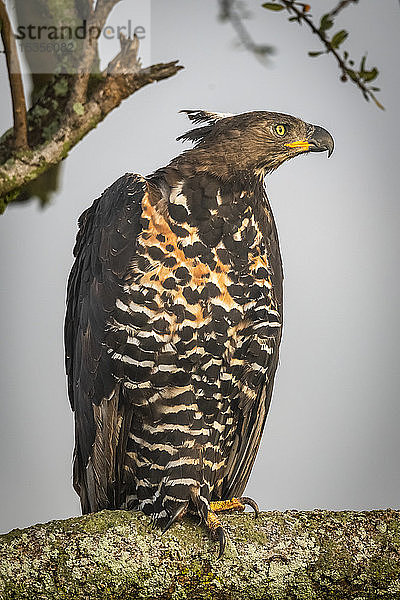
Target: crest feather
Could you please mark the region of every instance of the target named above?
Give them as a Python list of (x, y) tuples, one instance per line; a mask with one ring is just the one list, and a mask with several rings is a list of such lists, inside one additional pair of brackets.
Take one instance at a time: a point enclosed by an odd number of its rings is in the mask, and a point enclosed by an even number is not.
[(222, 119), (233, 116), (233, 113), (220, 113), (207, 111), (199, 109), (184, 109), (179, 112), (185, 113), (190, 120), (194, 123), (204, 123), (213, 124)]
[(177, 141), (184, 141), (199, 142), (203, 140), (212, 130), (212, 125), (196, 128), (188, 131), (181, 135), (176, 138)]
[(190, 141), (194, 143), (200, 143), (212, 130), (214, 125), (221, 120), (234, 115), (231, 113), (219, 113), (207, 111), (199, 109), (191, 110), (193, 109), (185, 109), (180, 111), (181, 113), (185, 113), (191, 122), (196, 123), (194, 124), (206, 123), (207, 125), (187, 131), (187, 132), (176, 138), (179, 141)]

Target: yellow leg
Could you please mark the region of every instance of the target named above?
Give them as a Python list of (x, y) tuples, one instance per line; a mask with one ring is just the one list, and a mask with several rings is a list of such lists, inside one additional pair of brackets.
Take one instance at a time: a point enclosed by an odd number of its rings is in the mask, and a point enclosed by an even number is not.
[(210, 503), (210, 509), (207, 516), (207, 525), (210, 531), (218, 538), (220, 546), (218, 558), (222, 557), (226, 544), (226, 534), (216, 514), (215, 513), (234, 510), (242, 512), (245, 510), (245, 506), (248, 505), (252, 507), (255, 512), (255, 516), (258, 517), (258, 507), (254, 500), (243, 497), (241, 498), (233, 498), (229, 500), (214, 501)]
[(249, 498), (245, 497), (240, 498), (233, 498), (229, 500), (214, 501), (210, 502), (210, 507), (211, 511), (216, 512), (230, 511), (232, 510), (241, 512), (245, 510), (245, 506), (248, 505), (252, 507), (257, 517), (259, 511), (258, 507), (255, 501)]
[(226, 534), (218, 518), (214, 512), (210, 509), (207, 516), (207, 525), (210, 531), (218, 538), (220, 547), (219, 550), (218, 559), (222, 557), (226, 546)]
[(214, 532), (217, 528), (221, 526), (221, 524), (218, 518), (215, 513), (211, 510), (208, 512), (207, 521), (207, 525), (210, 530)]
[(210, 507), (211, 511), (216, 512), (221, 512), (231, 510), (244, 511), (245, 505), (237, 498), (233, 498), (229, 500), (216, 501), (210, 502)]

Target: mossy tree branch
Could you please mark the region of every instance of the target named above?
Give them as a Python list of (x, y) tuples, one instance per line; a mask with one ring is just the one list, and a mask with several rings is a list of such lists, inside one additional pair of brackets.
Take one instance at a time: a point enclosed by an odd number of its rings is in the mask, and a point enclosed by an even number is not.
[[(7, 204), (19, 191), (23, 185), (35, 179), (53, 165), (58, 164), (78, 142), (126, 98), (148, 84), (170, 77), (183, 68), (176, 62), (155, 64), (147, 68), (142, 68), (136, 58), (138, 44), (136, 39), (130, 40), (121, 39), (122, 53), (112, 61), (107, 69), (90, 83), (86, 103), (76, 103), (73, 111), (66, 110), (70, 100), (70, 94), (76, 84), (74, 75), (55, 77), (44, 89), (28, 113), (28, 124), (30, 149), (12, 153), (10, 144), (11, 130), (0, 139), (0, 196), (4, 202), (0, 203), (0, 212), (4, 211)], [(129, 72), (121, 74), (125, 65)]]
[[(88, 35), (72, 59), (79, 59), (78, 65), (74, 65), (70, 75), (55, 75), (45, 84), (40, 93), (36, 93), (33, 104), (25, 117), (25, 135), (27, 129), (27, 143), (14, 143), (15, 135), (19, 139), (21, 128), (16, 126), (4, 134), (0, 139), (0, 214), (4, 211), (9, 202), (23, 197), (28, 184), (35, 182), (45, 173), (61, 162), (75, 145), (125, 99), (146, 85), (172, 76), (183, 68), (175, 62), (155, 64), (143, 69), (137, 56), (139, 40), (120, 38), (121, 50), (102, 73), (97, 72), (97, 40)], [(108, 15), (119, 0), (98, 0), (94, 10), (92, 3), (88, 3), (88, 19), (89, 27), (96, 27), (100, 31), (104, 25)], [(61, 5), (72, 19), (77, 18), (70, 3)], [(52, 12), (53, 22), (63, 22), (62, 15), (58, 19)], [(21, 15), (26, 20), (30, 15)], [(15, 47), (15, 39), (11, 36)], [(37, 10), (41, 7), (35, 5)]]
[(295, 511), (262, 513), (257, 520), (250, 514), (223, 516), (222, 520), (230, 538), (226, 553), (221, 560), (216, 560), (217, 544), (208, 537), (203, 527), (189, 520), (177, 524), (164, 535), (150, 527), (149, 519), (142, 514), (119, 511), (110, 511), (39, 525), (0, 536), (0, 597), (4, 600), (118, 599), (129, 600), (206, 600), (345, 600), (394, 600), (400, 598), (400, 512), (387, 510), (366, 512)]

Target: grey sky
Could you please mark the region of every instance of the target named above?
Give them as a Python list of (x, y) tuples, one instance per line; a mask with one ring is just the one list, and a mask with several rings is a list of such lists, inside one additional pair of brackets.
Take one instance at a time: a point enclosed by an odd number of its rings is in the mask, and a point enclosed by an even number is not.
[[(365, 102), (353, 85), (340, 83), (332, 58), (308, 59), (307, 51), (319, 47), (315, 38), (281, 16), (260, 9), (257, 2), (251, 2), (254, 18), (247, 24), (256, 39), (277, 46), (277, 53), (266, 69), (251, 55), (234, 47), (235, 35), (229, 25), (218, 23), (216, 3), (191, 0), (152, 0), (151, 58), (154, 63), (179, 58), (186, 69), (170, 80), (148, 86), (129, 99), (74, 149), (64, 165), (61, 189), (51, 206), (42, 212), (36, 206), (10, 207), (0, 220), (1, 368), (0, 471), (1, 483), (0, 531), (79, 513), (79, 504), (71, 485), (71, 456), (73, 444), (73, 420), (67, 400), (63, 362), (62, 328), (66, 281), (71, 264), (78, 215), (114, 180), (127, 170), (145, 174), (166, 163), (183, 148), (174, 138), (189, 126), (179, 109), (200, 107), (218, 111), (276, 110), (290, 113), (327, 128), (336, 140), (336, 151), (330, 160), (316, 154), (287, 163), (267, 179), (267, 189), (278, 225), (285, 270), (285, 322), (280, 365), (264, 438), (247, 491), (265, 509), (361, 509), (400, 506), (399, 449), (399, 293), (398, 270), (399, 242), (399, 196), (398, 109), (400, 102), (398, 72), (400, 9), (397, 0), (367, 0), (346, 11), (344, 23), (351, 33), (347, 46), (358, 58), (366, 51), (379, 68), (385, 113)], [(1, 100), (0, 131), (11, 125), (11, 111), (4, 59), (0, 61)]]

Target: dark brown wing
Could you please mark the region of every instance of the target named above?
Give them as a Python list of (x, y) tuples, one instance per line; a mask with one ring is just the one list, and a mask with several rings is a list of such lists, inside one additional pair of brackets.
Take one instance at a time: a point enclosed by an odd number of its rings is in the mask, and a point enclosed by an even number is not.
[[(229, 457), (222, 488), (222, 498), (227, 499), (242, 495), (248, 480), (258, 451), (270, 404), (273, 389), (275, 373), (279, 362), (279, 349), (283, 327), (269, 329), (268, 341), (274, 352), (268, 354), (264, 365), (266, 369), (266, 378), (260, 383), (257, 396), (253, 401), (247, 401), (245, 397), (239, 404), (237, 413), (238, 418), (233, 445), (229, 453)], [(265, 194), (263, 202), (266, 207), (267, 219), (263, 225), (264, 233), (264, 238), (267, 244), (268, 258), (272, 272), (271, 278), (274, 298), (278, 309), (280, 323), (283, 324), (283, 271), (277, 230), (267, 196)], [(248, 360), (251, 352), (251, 343), (254, 339), (254, 332), (250, 334), (247, 355)], [(265, 329), (268, 329), (267, 320)]]
[(146, 181), (138, 175), (126, 174), (105, 191), (82, 215), (79, 221), (79, 230), (74, 251), (75, 259), (68, 282), (65, 327), (66, 370), (68, 379), (68, 392), (75, 419), (74, 486), (80, 496), (83, 513), (113, 507), (119, 500), (114, 497), (122, 492), (112, 485), (113, 481), (122, 481), (116, 474), (124, 467), (121, 463), (132, 417), (132, 408), (124, 400), (110, 355), (106, 351), (104, 340), (108, 315), (113, 309), (127, 270), (135, 254), (135, 243), (140, 230), (141, 201), (146, 191)]

